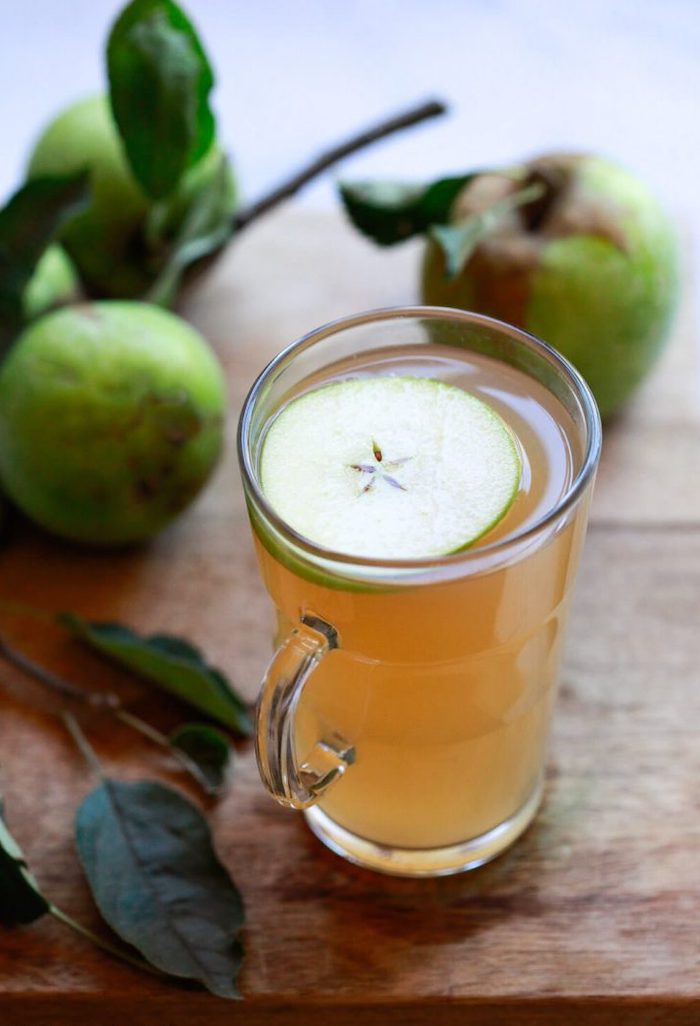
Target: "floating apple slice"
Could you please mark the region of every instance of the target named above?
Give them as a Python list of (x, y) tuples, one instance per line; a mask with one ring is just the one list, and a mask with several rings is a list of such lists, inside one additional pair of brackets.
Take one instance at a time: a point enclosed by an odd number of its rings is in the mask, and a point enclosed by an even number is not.
[(282, 409), (270, 426), (262, 448), (260, 471), (262, 488), (272, 507), (293, 529), (316, 544), (333, 551), (361, 557), (406, 559), (444, 555), (469, 546), (498, 523), (512, 504), (520, 484), (521, 462), (515, 438), (506, 423), (490, 406), (460, 388), (431, 379), (403, 376), (378, 376), (334, 382), (299, 396)]

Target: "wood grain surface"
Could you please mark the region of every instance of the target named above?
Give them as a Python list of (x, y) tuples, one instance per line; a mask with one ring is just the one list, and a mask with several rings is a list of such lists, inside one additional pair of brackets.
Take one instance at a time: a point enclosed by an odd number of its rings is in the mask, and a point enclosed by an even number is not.
[[(535, 824), (516, 847), (492, 865), (462, 877), (423, 882), (384, 878), (351, 867), (321, 848), (298, 815), (279, 808), (262, 792), (250, 745), (240, 745), (231, 793), (210, 810), (218, 850), (246, 897), (244, 1004), (234, 1005), (189, 988), (160, 982), (111, 960), (48, 918), (27, 928), (0, 932), (0, 1026), (53, 1026), (128, 1021), (130, 1026), (240, 1023), (281, 1026), (419, 1024), (503, 1026), (695, 1024), (700, 1023), (700, 610), (700, 410), (691, 312), (686, 306), (660, 368), (626, 413), (609, 429), (572, 621), (555, 726), (545, 805)], [(270, 645), (270, 611), (257, 579), (241, 499), (233, 442), (237, 408), (254, 375), (281, 346), (317, 324), (356, 310), (414, 300), (416, 247), (381, 252), (357, 237), (336, 217), (289, 210), (276, 215), (246, 234), (187, 303), (186, 312), (209, 338), (226, 366), (231, 395), (230, 445), (225, 463), (196, 507), (146, 549), (98, 554), (72, 548), (17, 523), (0, 555), (0, 625), (33, 656), (88, 685), (114, 688), (165, 728), (179, 711), (66, 639), (57, 628), (8, 607), (8, 602), (124, 620), (142, 628), (187, 633), (253, 697)], [(46, 893), (71, 915), (97, 930), (102, 928), (80, 874), (71, 837), (74, 809), (92, 784), (45, 697), (4, 664), (0, 669), (0, 783), (10, 827), (24, 847)], [(165, 755), (108, 719), (93, 717), (85, 726), (109, 770), (126, 778), (155, 774), (188, 789)]]

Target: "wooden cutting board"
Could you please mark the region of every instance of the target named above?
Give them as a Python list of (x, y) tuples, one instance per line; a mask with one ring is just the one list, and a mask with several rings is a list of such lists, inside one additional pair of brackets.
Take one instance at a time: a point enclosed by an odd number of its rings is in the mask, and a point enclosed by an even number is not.
[[(312, 839), (300, 816), (277, 807), (261, 790), (250, 745), (241, 745), (231, 793), (210, 811), (218, 848), (245, 896), (248, 914), (241, 1006), (149, 977), (111, 960), (52, 920), (0, 934), (0, 1025), (58, 1026), (62, 1023), (213, 1026), (233, 1022), (282, 1026), (417, 1024), (496, 1026), (698, 1024), (700, 1017), (700, 413), (691, 310), (686, 303), (662, 365), (627, 413), (606, 431), (604, 456), (577, 594), (557, 713), (545, 806), (535, 824), (511, 852), (489, 866), (462, 877), (423, 882), (388, 879), (347, 866)], [(338, 217), (288, 209), (247, 232), (189, 301), (186, 313), (211, 341), (225, 365), (232, 397), (228, 456), (207, 493), (191, 512), (147, 548), (108, 555), (78, 550), (18, 526), (0, 554), (0, 600), (124, 620), (140, 628), (185, 632), (231, 673), (251, 699), (270, 649), (270, 611), (257, 579), (242, 504), (233, 443), (237, 408), (254, 375), (283, 344), (328, 319), (367, 308), (414, 300), (418, 250), (413, 246), (381, 252), (355, 235)], [(49, 896), (76, 919), (102, 930), (78, 867), (71, 837), (72, 816), (91, 783), (48, 702), (4, 664), (0, 668), (0, 782), (9, 822)], [(116, 688), (166, 728), (175, 711), (44, 624), (4, 609), (0, 625), (33, 656), (86, 684)], [(86, 728), (110, 770), (127, 778), (156, 774), (187, 787), (166, 757), (108, 719), (93, 719)]]

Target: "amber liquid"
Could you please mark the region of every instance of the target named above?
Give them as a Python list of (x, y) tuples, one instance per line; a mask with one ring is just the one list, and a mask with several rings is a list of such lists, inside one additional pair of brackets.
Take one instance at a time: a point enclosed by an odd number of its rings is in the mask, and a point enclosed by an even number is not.
[(374, 844), (398, 848), (431, 849), (460, 844), (483, 835), (514, 817), (538, 788), (544, 763), (568, 603), (587, 514), (582, 505), (543, 532), (520, 538), (509, 553), (488, 549), (494, 542), (519, 535), (549, 513), (566, 492), (580, 463), (576, 431), (564, 407), (537, 380), (495, 360), (452, 348), (425, 345), (382, 350), (334, 367), (303, 383), (297, 392), (344, 377), (383, 374), (423, 375), (456, 384), (489, 402), (509, 423), (521, 445), (524, 471), (520, 493), (505, 518), (469, 551), (475, 559), (446, 581), (436, 567), (378, 587), (349, 586), (340, 579), (297, 573), (258, 534), (257, 547), (264, 580), (278, 610), (281, 637), (305, 613), (312, 612), (336, 627), (342, 644), (324, 658), (303, 691), (296, 718), (296, 747), (300, 761), (324, 735), (339, 734), (354, 746), (357, 760), (319, 802), (323, 811), (345, 830)]

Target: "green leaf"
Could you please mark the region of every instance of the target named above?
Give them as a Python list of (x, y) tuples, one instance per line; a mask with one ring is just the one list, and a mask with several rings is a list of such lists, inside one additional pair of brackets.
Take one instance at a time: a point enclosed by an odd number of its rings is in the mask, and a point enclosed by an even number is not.
[(122, 939), (135, 947), (152, 965), (171, 975), (198, 981), (213, 993), (226, 998), (240, 997), (235, 983), (241, 966), (243, 951), (237, 936), (245, 918), (241, 895), (215, 853), (208, 825), (198, 809), (177, 792), (151, 780), (128, 783), (107, 779), (81, 803), (76, 820), (76, 843), (94, 898), (104, 918)]
[(544, 188), (541, 184), (533, 184), (510, 194), (479, 213), (475, 214), (456, 224), (443, 226), (437, 225), (431, 228), (429, 234), (441, 247), (445, 256), (445, 268), (447, 278), (452, 279), (461, 272), (479, 243), (498, 223), (508, 213), (539, 198), (543, 194)]
[(170, 253), (162, 270), (147, 296), (148, 301), (169, 308), (175, 299), (183, 274), (190, 265), (224, 246), (232, 233), (231, 214), (233, 203), (233, 184), (229, 160), (222, 153), (216, 171), (209, 186), (196, 194), (171, 247)]
[(8, 346), (22, 326), (24, 312), (23, 299), (25, 290), (43, 254), (67, 222), (87, 207), (90, 197), (87, 171), (75, 175), (37, 178), (23, 185), (0, 211), (0, 351)]
[(3, 808), (0, 802), (0, 924), (7, 927), (29, 924), (40, 918), (51, 910), (51, 906), (41, 893), (35, 879), (29, 870), (23, 853), (5, 825)]
[(480, 173), (473, 172), (460, 176), (444, 178), (429, 185), (413, 185), (402, 183), (377, 181), (339, 184), (339, 192), (346, 211), (354, 225), (362, 232), (380, 245), (389, 246), (426, 232), (432, 225), (443, 224), (448, 221), (453, 203), (462, 189)]
[(168, 739), (171, 747), (177, 750), (186, 761), (192, 764), (190, 772), (194, 772), (199, 781), (210, 794), (217, 794), (222, 790), (228, 778), (232, 763), (232, 749), (226, 737), (219, 731), (205, 724), (189, 723), (178, 728), (170, 734)]
[(171, 635), (159, 634), (144, 636), (119, 623), (87, 621), (73, 614), (60, 614), (58, 620), (74, 634), (96, 650), (139, 674), (229, 728), (245, 736), (251, 736), (253, 728), (247, 704), (220, 670), (208, 665), (199, 649), (183, 639)]
[(150, 198), (159, 199), (171, 193), (185, 172), (210, 148), (215, 134), (215, 123), (208, 97), (214, 83), (213, 73), (195, 29), (180, 7), (171, 0), (133, 0), (118, 17), (110, 33), (107, 46), (107, 62), (112, 110), (134, 175)]

